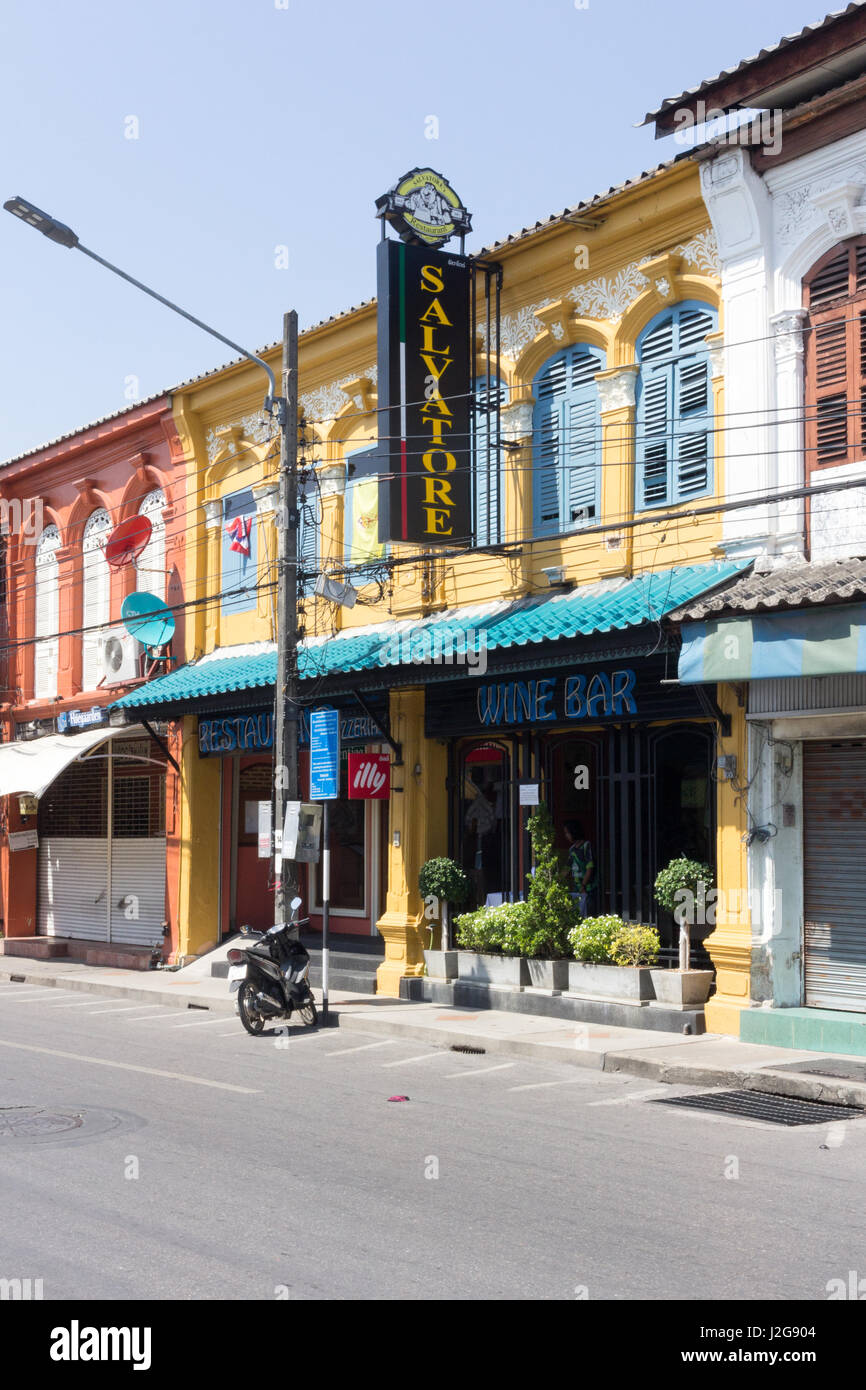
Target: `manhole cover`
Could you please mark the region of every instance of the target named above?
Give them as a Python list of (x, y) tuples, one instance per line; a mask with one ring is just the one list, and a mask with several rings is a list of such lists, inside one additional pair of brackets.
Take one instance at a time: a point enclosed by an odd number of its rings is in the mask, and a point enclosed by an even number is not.
[(70, 1142), (79, 1142), (115, 1131), (136, 1129), (144, 1123), (139, 1117), (124, 1112), (71, 1106), (62, 1108), (20, 1105), (0, 1107), (0, 1151), (15, 1143), (31, 1143), (40, 1144)]
[(699, 1109), (787, 1127), (826, 1123), (839, 1120), (860, 1118), (866, 1113), (862, 1109), (833, 1103), (816, 1102), (752, 1091), (727, 1091), (658, 1099), (646, 1103)]
[(30, 1107), (0, 1107), (0, 1140), (24, 1138), (43, 1137), (81, 1128), (84, 1116), (80, 1113), (45, 1110)]

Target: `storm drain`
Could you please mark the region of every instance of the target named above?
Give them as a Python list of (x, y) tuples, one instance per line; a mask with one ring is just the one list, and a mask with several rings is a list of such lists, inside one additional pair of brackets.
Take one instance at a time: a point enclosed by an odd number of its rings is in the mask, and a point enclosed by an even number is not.
[(860, 1108), (827, 1102), (817, 1102), (760, 1092), (740, 1090), (657, 1099), (647, 1103), (703, 1110), (786, 1127), (828, 1123), (833, 1121), (858, 1119), (866, 1113)]
[(0, 1106), (0, 1155), (8, 1146), (74, 1143), (86, 1142), (113, 1132), (131, 1131), (140, 1127), (145, 1123), (139, 1117), (125, 1112), (101, 1109), (72, 1107), (59, 1109), (28, 1105)]
[(486, 1055), (486, 1049), (469, 1045), (451, 1045), (450, 1050), (454, 1052), (471, 1055)]

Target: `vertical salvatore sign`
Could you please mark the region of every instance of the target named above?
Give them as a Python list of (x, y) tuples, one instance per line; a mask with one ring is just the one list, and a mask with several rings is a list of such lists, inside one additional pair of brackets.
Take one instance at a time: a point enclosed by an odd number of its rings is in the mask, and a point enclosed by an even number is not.
[(380, 450), (383, 471), (388, 474), (387, 507), (380, 506), (380, 540), (414, 541), (423, 545), (465, 543), (471, 539), (470, 354), (469, 332), (470, 270), (468, 257), (388, 239), (379, 242), (377, 263)]

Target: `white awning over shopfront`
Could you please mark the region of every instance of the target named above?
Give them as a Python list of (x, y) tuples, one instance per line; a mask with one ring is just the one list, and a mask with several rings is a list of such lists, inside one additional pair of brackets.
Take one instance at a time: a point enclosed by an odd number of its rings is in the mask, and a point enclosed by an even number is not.
[[(0, 746), (0, 796), (29, 793), (39, 798), (64, 770), (79, 757), (112, 737), (121, 731), (104, 726), (97, 729), (85, 730), (71, 735), (55, 734), (31, 740), (20, 740)], [(136, 730), (124, 728), (122, 732), (125, 736)]]

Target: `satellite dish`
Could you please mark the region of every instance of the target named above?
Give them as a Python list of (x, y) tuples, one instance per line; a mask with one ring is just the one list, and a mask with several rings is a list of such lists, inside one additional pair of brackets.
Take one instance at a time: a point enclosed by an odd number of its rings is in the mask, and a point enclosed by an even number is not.
[(104, 547), (104, 556), (109, 565), (115, 568), (121, 568), (130, 564), (141, 555), (151, 538), (152, 526), (150, 519), (146, 515), (138, 514), (121, 523), (113, 530)]
[(121, 618), (128, 632), (146, 647), (151, 648), (160, 647), (169, 642), (175, 630), (175, 621), (171, 610), (158, 596), (147, 592), (133, 592), (124, 599), (121, 609)]

